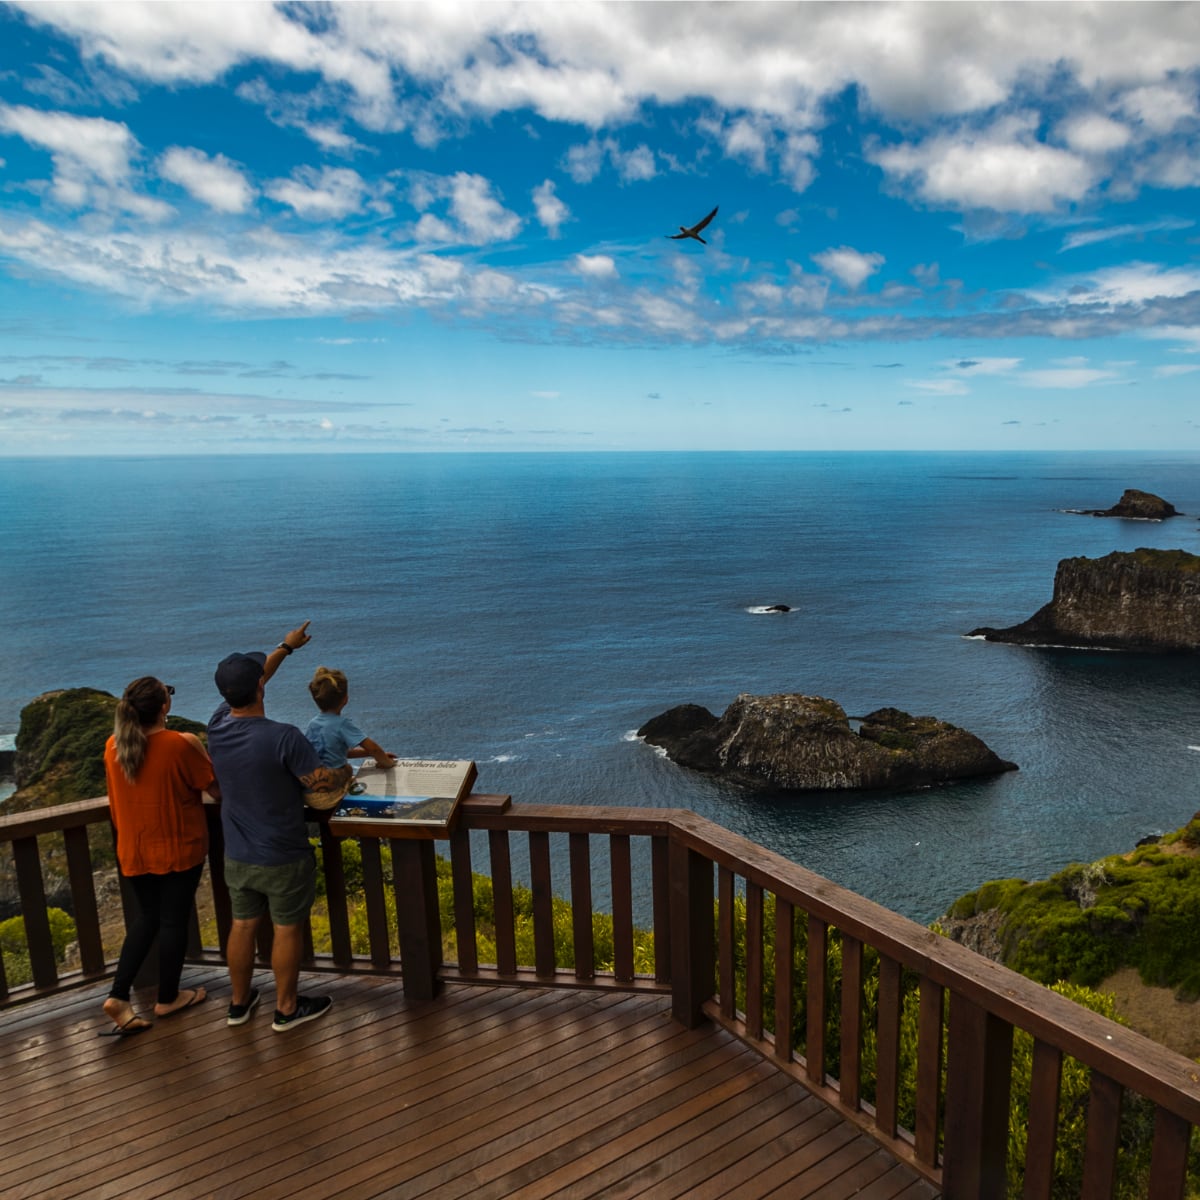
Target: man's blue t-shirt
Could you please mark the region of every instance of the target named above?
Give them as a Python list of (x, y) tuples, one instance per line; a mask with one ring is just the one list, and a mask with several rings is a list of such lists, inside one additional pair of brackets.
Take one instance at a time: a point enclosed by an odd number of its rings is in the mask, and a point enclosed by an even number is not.
[(304, 790), (300, 780), (322, 766), (316, 752), (297, 727), (262, 717), (232, 717), (228, 703), (220, 704), (207, 727), (208, 747), (221, 793), (221, 811), (226, 855), (235, 861), (253, 865), (281, 865), (296, 862), (311, 852), (304, 817)]
[(317, 752), (323, 764), (329, 767), (339, 767), (347, 764), (347, 751), (365, 741), (366, 735), (351, 718), (333, 712), (322, 712), (311, 720), (305, 731), (305, 736)]

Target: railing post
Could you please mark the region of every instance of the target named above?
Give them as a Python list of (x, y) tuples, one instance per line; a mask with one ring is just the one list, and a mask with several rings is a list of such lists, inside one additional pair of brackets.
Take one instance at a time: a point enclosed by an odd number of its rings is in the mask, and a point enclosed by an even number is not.
[(391, 842), (397, 923), (405, 999), (417, 1003), (432, 1000), (442, 988), (438, 973), (442, 963), (442, 946), (434, 845), (429, 839), (393, 838)]
[(949, 998), (945, 1132), (943, 1167), (943, 1195), (948, 1200), (1003, 1200), (1007, 1193), (1006, 1161), (1013, 1036), (1013, 1027), (956, 993)]
[(57, 983), (58, 978), (38, 846), (36, 837), (18, 838), (11, 842), (29, 956), (34, 984), (40, 989), (53, 989)]
[(702, 1005), (714, 995), (715, 988), (713, 863), (708, 859), (672, 839), (669, 847), (672, 1013), (674, 1018), (688, 1028), (694, 1028), (703, 1021)]

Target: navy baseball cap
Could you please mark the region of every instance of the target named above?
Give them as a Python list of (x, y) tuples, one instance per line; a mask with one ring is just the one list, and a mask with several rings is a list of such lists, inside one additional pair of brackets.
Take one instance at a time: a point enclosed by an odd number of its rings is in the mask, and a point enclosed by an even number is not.
[(253, 700), (258, 683), (264, 672), (266, 656), (263, 652), (233, 653), (219, 663), (214, 674), (214, 681), (219, 692), (231, 705), (238, 706), (246, 704)]

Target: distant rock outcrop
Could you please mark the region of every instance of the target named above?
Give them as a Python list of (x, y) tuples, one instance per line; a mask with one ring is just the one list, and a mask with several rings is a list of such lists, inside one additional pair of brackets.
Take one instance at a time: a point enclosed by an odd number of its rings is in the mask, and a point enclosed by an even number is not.
[(981, 627), (969, 634), (993, 641), (1029, 645), (1044, 645), (1164, 652), (1200, 652), (1200, 558), (1183, 550), (1140, 549), (1130, 552), (1115, 552), (1099, 559), (1080, 557), (1061, 560), (1056, 571), (1052, 600), (1025, 622), (1006, 628)]
[(1015, 770), (1017, 765), (1001, 759), (973, 734), (932, 717), (914, 717), (895, 708), (881, 709), (864, 717), (856, 733), (841, 706), (826, 698), (793, 694), (758, 696), (742, 694), (719, 719), (703, 706), (680, 705), (648, 721), (637, 732), (650, 744), (661, 747), (678, 764), (752, 786), (801, 791), (844, 789), (904, 789)]
[(1146, 520), (1161, 520), (1180, 515), (1173, 505), (1154, 494), (1136, 489), (1126, 489), (1117, 504), (1106, 510), (1083, 510), (1083, 515)]

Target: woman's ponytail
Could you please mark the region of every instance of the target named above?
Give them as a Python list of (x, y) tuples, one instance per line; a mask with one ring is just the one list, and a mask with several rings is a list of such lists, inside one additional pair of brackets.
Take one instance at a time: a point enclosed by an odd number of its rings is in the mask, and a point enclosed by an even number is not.
[(154, 677), (140, 677), (127, 687), (116, 708), (113, 733), (117, 760), (128, 780), (133, 783), (144, 761), (148, 742), (145, 729), (155, 724), (168, 698), (165, 686)]

